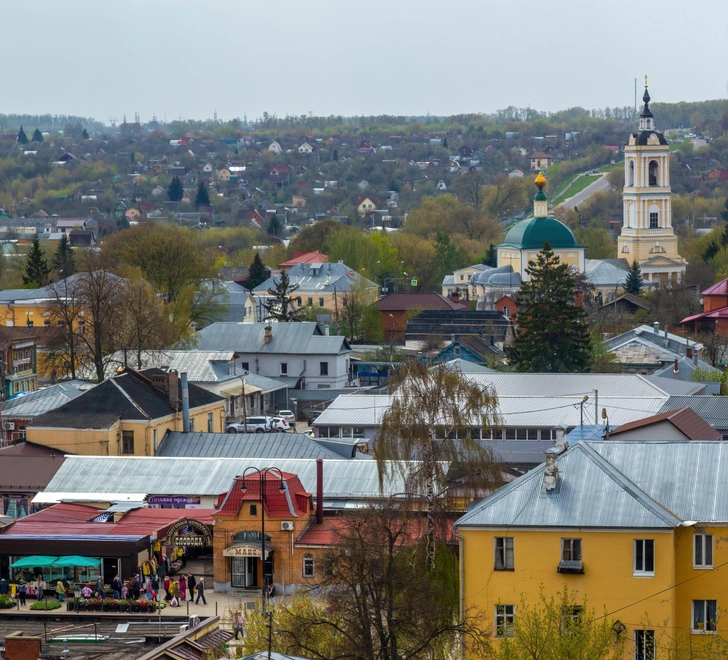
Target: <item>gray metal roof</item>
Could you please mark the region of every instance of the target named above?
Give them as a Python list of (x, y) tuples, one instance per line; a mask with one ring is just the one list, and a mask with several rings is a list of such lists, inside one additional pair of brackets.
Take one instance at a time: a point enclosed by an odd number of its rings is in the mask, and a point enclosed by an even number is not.
[(272, 459), (305, 458), (342, 459), (341, 455), (323, 447), (307, 436), (295, 433), (207, 433), (197, 432), (191, 433), (171, 432), (166, 434), (157, 452), (156, 456), (177, 457), (239, 458), (265, 458)]
[(685, 378), (674, 378), (673, 369), (671, 365), (668, 369), (661, 370), (651, 375), (644, 376), (646, 380), (652, 383), (670, 395), (686, 395), (705, 394), (706, 384), (701, 382), (695, 382)]
[[(545, 464), (512, 482), (481, 502), (457, 521), (456, 527), (569, 527), (592, 528), (672, 528), (680, 524), (680, 520), (643, 492), (599, 454), (595, 449), (609, 445), (621, 446), (627, 443), (595, 443), (579, 442), (558, 457), (559, 474), (556, 489), (552, 492), (545, 492), (543, 485)], [(694, 443), (681, 443), (689, 447)]]
[(683, 407), (689, 407), (708, 423), (715, 428), (721, 430), (728, 431), (728, 396), (670, 396), (660, 408), (659, 413), (665, 412)]
[(28, 419), (38, 416), (55, 409), (76, 398), (92, 387), (92, 385), (78, 381), (71, 381), (56, 384), (47, 388), (43, 388), (23, 396), (4, 402), (0, 405), (3, 417), (7, 419)]
[[(285, 472), (296, 474), (308, 492), (316, 493), (316, 459), (228, 459), (204, 458), (67, 456), (62, 466), (43, 492), (35, 500), (48, 503), (78, 498), (120, 501), (124, 499), (141, 499), (145, 495), (182, 495), (215, 496), (227, 491), (236, 476), (242, 475), (248, 467), (266, 468), (274, 466)], [(404, 481), (396, 469), (391, 478), (385, 480), (380, 494), (377, 461), (341, 460), (324, 460), (324, 492), (327, 499), (365, 499), (400, 494), (406, 490)]]
[[(324, 292), (332, 292), (344, 293), (350, 291), (355, 284), (368, 288), (377, 289), (377, 285), (342, 263), (298, 263), (286, 271), (291, 283), (298, 287), (294, 295), (314, 294)], [(270, 289), (274, 288), (280, 279), (280, 275), (274, 275), (253, 289), (256, 295), (267, 295)]]
[[(243, 354), (259, 353), (282, 354), (337, 354), (346, 353), (351, 350), (343, 336), (322, 336), (315, 322), (279, 323), (225, 323), (221, 322), (212, 324), (194, 334), (189, 340), (198, 350), (209, 351), (233, 351)], [(264, 341), (265, 329), (269, 324), (272, 329), (272, 340), (267, 345)]]
[(445, 367), (454, 371), (467, 374), (470, 373), (494, 373), (495, 370), (480, 364), (460, 358), (456, 358), (443, 363)]
[(660, 330), (659, 332), (655, 332), (654, 327), (646, 325), (642, 325), (638, 327), (605, 340), (604, 344), (608, 347), (613, 349), (624, 345), (638, 338), (647, 342), (657, 348), (673, 352), (678, 357), (685, 355), (688, 346), (697, 350), (702, 350), (704, 345), (684, 337)]
[[(144, 369), (164, 366), (178, 371), (187, 373), (189, 381), (195, 383), (216, 383), (232, 378), (228, 370), (228, 364), (234, 360), (234, 351), (194, 350), (164, 350), (160, 351), (144, 351), (141, 356), (142, 363), (140, 367), (136, 355), (132, 355), (127, 351), (126, 361), (129, 367), (136, 369)], [(115, 375), (119, 366), (125, 366), (124, 351), (120, 350), (106, 357), (105, 377), (109, 378)]]
[(585, 259), (585, 274), (588, 281), (596, 287), (616, 287), (623, 285), (629, 271), (629, 264), (626, 259)]

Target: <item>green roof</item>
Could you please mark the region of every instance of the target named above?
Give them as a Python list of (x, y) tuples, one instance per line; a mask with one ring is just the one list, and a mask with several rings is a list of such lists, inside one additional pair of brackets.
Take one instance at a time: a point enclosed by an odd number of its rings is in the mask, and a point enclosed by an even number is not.
[(584, 248), (577, 241), (572, 231), (564, 224), (553, 218), (548, 217), (544, 218), (533, 218), (520, 221), (509, 230), (501, 246), (522, 249), (542, 249), (545, 242), (549, 243), (553, 249), (576, 248)]

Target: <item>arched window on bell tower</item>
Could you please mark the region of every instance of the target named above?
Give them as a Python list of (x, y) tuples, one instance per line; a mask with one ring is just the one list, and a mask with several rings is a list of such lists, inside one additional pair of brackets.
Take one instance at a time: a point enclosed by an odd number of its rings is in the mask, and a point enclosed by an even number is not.
[(628, 184), (627, 182), (628, 187), (633, 187), (635, 180), (635, 169), (634, 162), (632, 159), (629, 163), (628, 172)]
[(649, 186), (658, 186), (658, 180), (659, 166), (657, 160), (651, 160), (648, 167), (649, 177)]

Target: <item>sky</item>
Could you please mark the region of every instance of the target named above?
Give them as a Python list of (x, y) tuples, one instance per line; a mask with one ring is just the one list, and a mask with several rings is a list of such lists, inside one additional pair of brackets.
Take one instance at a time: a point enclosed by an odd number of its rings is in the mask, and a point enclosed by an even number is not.
[(0, 0), (3, 29), (0, 39), (0, 113), (71, 114), (105, 121), (139, 118), (195, 119), (244, 117), (253, 120), (265, 112), (278, 115), (445, 115), (494, 111), (511, 105), (553, 111), (574, 106), (601, 108), (634, 104), (634, 78), (638, 78), (639, 96), (647, 73), (653, 101), (695, 101), (728, 97), (728, 0), (548, 0), (158, 0)]

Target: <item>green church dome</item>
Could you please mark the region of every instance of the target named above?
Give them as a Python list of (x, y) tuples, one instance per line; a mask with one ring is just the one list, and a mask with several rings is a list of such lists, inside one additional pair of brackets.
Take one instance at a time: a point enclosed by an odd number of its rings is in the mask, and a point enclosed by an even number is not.
[(585, 247), (578, 243), (572, 231), (564, 224), (554, 218), (545, 217), (543, 218), (534, 218), (523, 220), (515, 224), (507, 233), (501, 246), (529, 250), (533, 249), (540, 250), (547, 241), (553, 249), (581, 248)]

